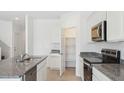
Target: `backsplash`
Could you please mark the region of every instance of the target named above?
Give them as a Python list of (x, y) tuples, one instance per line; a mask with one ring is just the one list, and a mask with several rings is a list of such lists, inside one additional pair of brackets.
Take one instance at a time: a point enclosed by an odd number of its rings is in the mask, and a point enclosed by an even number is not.
[(121, 51), (121, 58), (124, 59), (124, 42), (97, 42), (95, 43), (88, 43), (86, 49), (87, 51), (98, 52), (100, 53), (102, 48), (115, 49), (117, 49)]

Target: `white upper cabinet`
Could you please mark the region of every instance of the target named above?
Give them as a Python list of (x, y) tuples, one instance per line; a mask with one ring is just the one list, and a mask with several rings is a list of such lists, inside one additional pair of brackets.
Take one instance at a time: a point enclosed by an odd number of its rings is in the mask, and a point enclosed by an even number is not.
[(124, 28), (124, 12), (119, 11), (121, 12), (117, 11), (108, 11), (107, 14), (107, 41), (111, 42), (124, 41), (124, 30), (123, 32)]
[(89, 40), (87, 41), (92, 42), (91, 37), (91, 28), (102, 21), (106, 20), (106, 11), (97, 11), (93, 12), (88, 18), (87, 21), (87, 25), (88, 29), (87, 27), (88, 35)]
[(115, 42), (124, 41), (124, 12), (120, 11), (106, 11), (108, 12), (104, 11), (98, 11), (94, 12), (88, 17), (87, 22), (88, 30), (87, 28), (88, 34), (88, 39), (89, 37), (88, 41), (91, 42), (92, 42), (91, 37), (91, 28), (95, 25), (101, 22), (102, 21), (107, 20), (107, 42)]

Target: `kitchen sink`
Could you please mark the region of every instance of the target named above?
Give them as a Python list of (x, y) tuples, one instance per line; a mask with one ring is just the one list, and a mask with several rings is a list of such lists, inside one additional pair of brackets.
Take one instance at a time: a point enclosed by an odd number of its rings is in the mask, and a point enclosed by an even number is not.
[(24, 63), (22, 64), (29, 65), (31, 63), (36, 62), (41, 60), (39, 59), (43, 59), (43, 57), (37, 56), (30, 56), (30, 57), (23, 59), (19, 57), (16, 61), (17, 62)]
[(17, 62), (23, 62), (33, 60), (30, 58), (26, 59), (16, 59)]

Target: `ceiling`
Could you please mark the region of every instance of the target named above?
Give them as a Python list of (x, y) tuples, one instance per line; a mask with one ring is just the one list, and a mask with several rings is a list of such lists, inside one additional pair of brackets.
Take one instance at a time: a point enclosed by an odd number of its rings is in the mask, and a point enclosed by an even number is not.
[(10, 21), (15, 20), (16, 16), (17, 17), (22, 20), (25, 18), (25, 15), (28, 15), (32, 17), (33, 18), (49, 19), (57, 19), (63, 14), (67, 13), (69, 11), (0, 11), (0, 18), (1, 20), (5, 20)]
[(15, 23), (24, 27), (25, 25), (24, 26), (25, 22), (25, 16), (27, 15), (34, 19), (59, 19), (61, 15), (62, 15), (69, 12), (70, 11), (0, 11), (0, 20), (8, 21), (12, 21), (17, 22)]
[[(67, 13), (71, 12), (73, 11), (0, 11), (0, 20), (4, 20), (11, 21), (15, 20), (16, 16), (17, 17), (21, 20), (24, 20), (25, 19), (25, 15), (28, 15), (35, 19), (56, 19), (60, 18), (60, 16)], [(90, 13), (92, 11), (84, 11), (86, 12), (82, 11), (83, 12), (79, 11), (84, 15), (86, 15)]]
[[(24, 24), (25, 22), (25, 16), (27, 15), (34, 19), (59, 19), (61, 15), (71, 12), (69, 11), (0, 11), (0, 20), (10, 21), (14, 21), (18, 23), (19, 24)], [(86, 12), (82, 12), (83, 15), (89, 14)], [(18, 20), (15, 19), (18, 18)]]

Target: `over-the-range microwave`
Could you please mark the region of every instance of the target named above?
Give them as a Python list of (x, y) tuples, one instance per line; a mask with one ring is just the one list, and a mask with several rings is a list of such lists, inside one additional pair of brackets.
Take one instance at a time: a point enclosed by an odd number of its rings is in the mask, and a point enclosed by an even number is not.
[(107, 21), (103, 21), (99, 23), (91, 28), (91, 37), (92, 41), (98, 42), (102, 41), (106, 41), (107, 39)]

